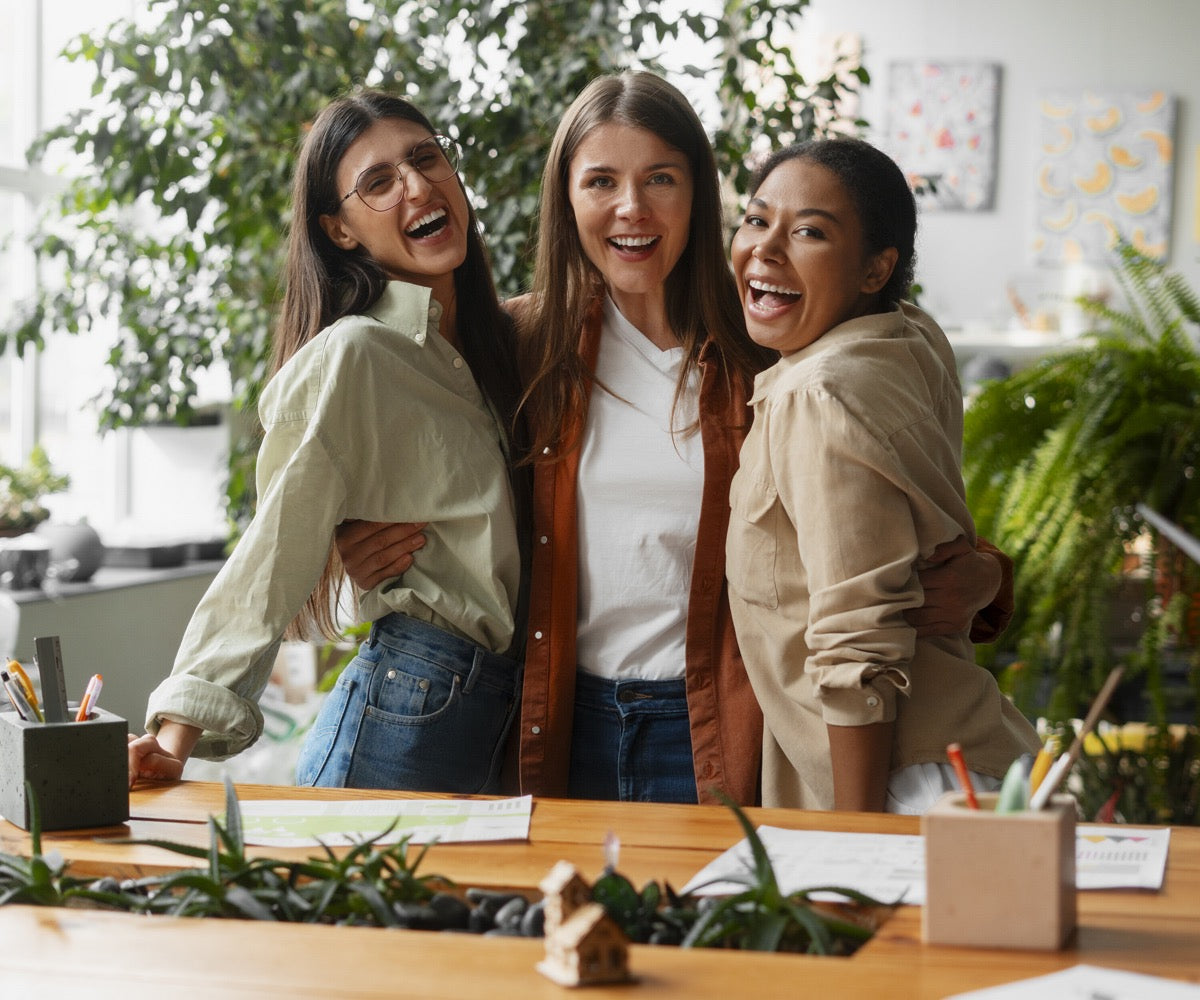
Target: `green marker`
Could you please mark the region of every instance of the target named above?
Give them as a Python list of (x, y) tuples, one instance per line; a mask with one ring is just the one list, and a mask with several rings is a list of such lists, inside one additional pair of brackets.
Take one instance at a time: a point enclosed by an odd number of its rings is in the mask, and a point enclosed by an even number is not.
[(1031, 754), (1023, 754), (1010, 765), (1002, 784), (998, 795), (995, 813), (1009, 813), (1025, 811), (1028, 807), (1029, 791), (1028, 777), (1033, 758)]

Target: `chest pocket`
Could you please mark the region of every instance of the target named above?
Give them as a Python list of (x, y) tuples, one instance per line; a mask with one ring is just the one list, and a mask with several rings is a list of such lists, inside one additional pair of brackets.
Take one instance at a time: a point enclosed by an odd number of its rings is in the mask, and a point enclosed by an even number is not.
[(747, 603), (773, 609), (778, 608), (777, 569), (778, 532), (784, 516), (774, 485), (751, 477), (740, 469), (732, 479), (730, 494), (731, 514), (727, 547), (727, 574), (730, 590)]

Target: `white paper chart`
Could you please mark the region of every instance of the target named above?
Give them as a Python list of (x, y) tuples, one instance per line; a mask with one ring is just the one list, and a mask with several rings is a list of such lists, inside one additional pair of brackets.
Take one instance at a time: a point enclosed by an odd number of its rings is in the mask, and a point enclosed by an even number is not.
[(389, 833), (377, 841), (382, 844), (395, 843), (406, 836), (414, 844), (432, 842), (453, 843), (528, 839), (532, 805), (531, 796), (494, 800), (419, 799), (407, 800), (255, 800), (240, 802), (244, 839), (247, 844), (278, 847), (345, 846), (376, 836), (394, 824)]
[[(925, 903), (924, 842), (920, 835), (873, 834), (788, 830), (765, 826), (757, 829), (772, 862), (781, 889), (785, 894), (818, 886), (838, 886), (857, 890), (885, 902)], [(1169, 844), (1170, 828), (1077, 825), (1076, 830), (1077, 887), (1081, 889), (1130, 888), (1158, 890), (1162, 886)], [(737, 892), (742, 884), (738, 881), (752, 866), (752, 854), (745, 839), (722, 854), (693, 877), (684, 889), (710, 895)]]

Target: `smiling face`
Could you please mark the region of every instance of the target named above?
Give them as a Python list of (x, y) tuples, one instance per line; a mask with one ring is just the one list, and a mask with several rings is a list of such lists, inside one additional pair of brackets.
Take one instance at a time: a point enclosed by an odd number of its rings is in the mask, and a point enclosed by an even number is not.
[(873, 255), (867, 250), (858, 213), (851, 197), (837, 176), (825, 167), (797, 157), (780, 163), (763, 181), (751, 199), (743, 221), (733, 239), (731, 255), (749, 334), (758, 344), (789, 354), (808, 346), (833, 327), (855, 317), (879, 310), (878, 294), (890, 275), (898, 254), (891, 247)]
[(639, 318), (651, 309), (664, 310), (664, 283), (687, 246), (692, 202), (692, 172), (686, 156), (646, 129), (610, 122), (593, 128), (578, 146), (569, 167), (568, 193), (580, 241), (585, 254), (601, 274), (611, 297), (626, 317), (640, 327)]
[[(337, 214), (320, 216), (320, 224), (333, 243), (348, 252), (362, 247), (382, 268), (389, 277), (432, 288), (438, 301), (448, 305), (453, 295), (453, 271), (466, 259), (469, 212), (466, 198), (456, 175), (432, 184), (409, 162), (401, 166), (405, 180), (404, 195), (395, 206), (380, 213), (368, 207), (356, 193), (343, 201)], [(374, 123), (348, 147), (337, 168), (337, 189), (340, 197), (353, 190), (362, 172), (381, 164), (396, 164), (410, 156), (415, 145), (430, 138), (430, 132), (417, 123), (389, 117)]]

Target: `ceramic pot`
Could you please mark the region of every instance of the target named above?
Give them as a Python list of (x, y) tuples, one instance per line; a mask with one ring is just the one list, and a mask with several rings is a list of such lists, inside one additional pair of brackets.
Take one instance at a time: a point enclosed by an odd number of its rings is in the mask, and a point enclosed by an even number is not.
[(50, 564), (55, 567), (56, 579), (69, 582), (83, 582), (89, 580), (104, 561), (105, 548), (99, 534), (85, 520), (73, 524), (44, 522), (35, 529), (35, 534), (45, 540), (50, 546)]
[(10, 590), (27, 590), (40, 588), (50, 563), (50, 547), (48, 542), (29, 533), (13, 538), (0, 541), (0, 586)]

